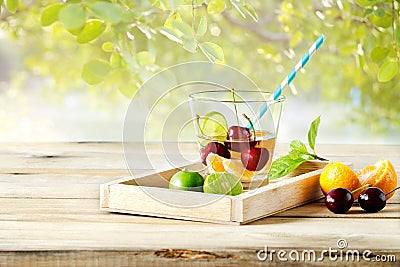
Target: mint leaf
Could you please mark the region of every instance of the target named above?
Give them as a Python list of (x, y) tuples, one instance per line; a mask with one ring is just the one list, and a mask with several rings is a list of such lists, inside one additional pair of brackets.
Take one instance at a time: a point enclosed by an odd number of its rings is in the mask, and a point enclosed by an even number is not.
[(308, 152), (305, 144), (302, 142), (298, 140), (293, 140), (290, 144), (290, 148), (293, 150), (299, 151), (300, 152), (309, 154), (308, 153)]
[(285, 156), (281, 157), (274, 161), (271, 166), (269, 173), (269, 179), (276, 179), (282, 177), (286, 175), (298, 167), (299, 165), (307, 160), (300, 157), (301, 158), (292, 159), (289, 154)]
[(313, 151), (315, 155), (315, 142), (318, 130), (318, 129), (320, 122), (320, 116), (318, 116), (311, 124), (308, 134), (308, 140), (310, 148), (313, 150)]
[(302, 158), (306, 160), (312, 160), (316, 158), (314, 156), (309, 154), (308, 152), (306, 153), (303, 152), (298, 150), (293, 150), (291, 151), (290, 151), (288, 155), (292, 158), (290, 159), (295, 159)]

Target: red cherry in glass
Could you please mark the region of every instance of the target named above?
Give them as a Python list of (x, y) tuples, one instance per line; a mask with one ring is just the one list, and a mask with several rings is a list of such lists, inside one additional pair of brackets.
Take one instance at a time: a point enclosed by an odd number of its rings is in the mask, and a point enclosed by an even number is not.
[(344, 188), (334, 188), (329, 191), (325, 197), (325, 203), (327, 208), (332, 212), (338, 214), (342, 214), (347, 212), (351, 207), (354, 201), (353, 195), (351, 193), (348, 189)]
[(203, 164), (206, 165), (206, 159), (209, 153), (213, 153), (228, 159), (232, 158), (231, 157), (231, 155), (228, 149), (224, 144), (216, 142), (210, 142), (208, 145), (201, 150), (201, 159)]
[(269, 151), (265, 148), (258, 148), (252, 147), (250, 148), (242, 151), (241, 155), (241, 159), (243, 166), (247, 169), (251, 171), (258, 171), (262, 169), (267, 163), (269, 159)]
[(250, 141), (251, 137), (252, 137), (250, 129), (245, 127), (239, 126), (232, 126), (228, 128), (227, 136), (227, 140), (225, 144), (228, 148), (234, 151), (240, 152), (251, 147), (254, 147), (257, 143), (257, 141), (253, 140)]
[(359, 203), (361, 208), (366, 211), (372, 213), (377, 212), (381, 210), (385, 207), (386, 203), (386, 197), (384, 193), (380, 188), (376, 187), (369, 187), (366, 189), (359, 195), (358, 200)]
[(240, 152), (248, 149), (257, 145), (258, 141), (254, 140), (248, 141), (243, 140), (241, 141), (225, 141), (225, 146), (229, 149), (233, 151)]
[(240, 126), (232, 126), (228, 128), (227, 136), (228, 140), (249, 140), (251, 137), (251, 133), (249, 128)]

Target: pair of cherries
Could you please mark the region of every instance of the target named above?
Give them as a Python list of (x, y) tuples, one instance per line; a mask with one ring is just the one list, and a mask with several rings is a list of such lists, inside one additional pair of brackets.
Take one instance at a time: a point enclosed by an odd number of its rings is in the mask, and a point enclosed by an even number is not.
[(269, 151), (265, 148), (256, 148), (257, 140), (251, 140), (252, 135), (249, 128), (240, 126), (232, 126), (228, 128), (227, 136), (227, 140), (224, 144), (217, 142), (210, 142), (201, 152), (202, 163), (206, 165), (206, 159), (209, 153), (214, 153), (225, 158), (231, 158), (231, 155), (229, 149), (234, 151), (241, 152), (241, 160), (243, 165), (247, 170), (254, 171), (259, 171), (265, 166), (269, 159)]
[[(344, 188), (335, 188), (330, 190), (325, 197), (325, 203), (328, 209), (333, 212), (339, 214), (345, 213), (353, 206), (354, 200), (352, 193), (348, 189)], [(379, 211), (383, 209), (386, 205), (386, 196), (390, 194), (394, 191), (400, 187), (397, 188), (385, 195), (385, 194), (380, 188), (376, 187), (369, 187), (362, 191), (358, 198), (358, 202), (361, 208), (367, 212), (374, 213)]]

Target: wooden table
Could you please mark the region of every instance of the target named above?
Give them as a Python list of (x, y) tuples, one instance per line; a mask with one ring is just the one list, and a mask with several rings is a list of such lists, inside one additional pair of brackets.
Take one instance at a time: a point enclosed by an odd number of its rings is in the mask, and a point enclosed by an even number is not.
[[(303, 253), (307, 263), (307, 253), (316, 252), (318, 262), (310, 262), (316, 265), (344, 265), (347, 252), (351, 263), (363, 266), (370, 264), (387, 266), (396, 264), (393, 257), (400, 262), (400, 194), (398, 190), (382, 212), (370, 214), (362, 212), (359, 207), (353, 207), (347, 215), (336, 215), (329, 212), (320, 200), (243, 226), (224, 225), (108, 213), (99, 211), (99, 184), (129, 175), (126, 169), (121, 143), (2, 143), (0, 147), (0, 266), (143, 266), (155, 265), (194, 266), (207, 265), (214, 266), (273, 265), (283, 263), (278, 258), (278, 251), (282, 250), (280, 257), (288, 259), (287, 265), (299, 253), (299, 262)], [(374, 163), (381, 157), (392, 161), (400, 177), (400, 146), (362, 145), (320, 145), (317, 149), (320, 154), (332, 160), (353, 162), (355, 170)], [(330, 248), (343, 252), (343, 259), (330, 260), (328, 253), (324, 253), (324, 261), (319, 263), (320, 252)], [(257, 260), (257, 252), (266, 246), (269, 252), (276, 251), (271, 262), (269, 258), (264, 261)], [(194, 144), (184, 144), (183, 151), (194, 156), (197, 148)], [(159, 152), (160, 145), (155, 144), (149, 147), (149, 152), (162, 158)], [(288, 152), (288, 144), (278, 144), (277, 155)], [(351, 262), (351, 254), (354, 249), (360, 252), (360, 261)], [(338, 249), (337, 241), (342, 238), (348, 243), (346, 248)], [(369, 249), (371, 262), (363, 260), (362, 253)], [(138, 150), (138, 163), (145, 152)], [(149, 171), (145, 169), (136, 169), (137, 174)], [(387, 262), (375, 262), (379, 259)], [(259, 253), (260, 258), (266, 255)]]

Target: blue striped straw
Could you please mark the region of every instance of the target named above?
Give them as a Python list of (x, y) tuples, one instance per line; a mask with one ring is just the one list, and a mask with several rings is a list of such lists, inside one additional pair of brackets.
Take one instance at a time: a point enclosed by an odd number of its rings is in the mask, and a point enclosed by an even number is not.
[[(285, 77), (285, 78), (279, 86), (274, 92), (273, 95), (273, 100), (277, 100), (281, 95), (282, 94), (282, 90), (294, 80), (298, 71), (303, 68), (310, 58), (319, 48), (322, 44), (326, 38), (322, 33), (317, 40), (313, 43), (303, 57), (297, 63), (293, 69), (288, 76)], [(268, 109), (268, 101), (261, 107), (258, 118), (261, 119)], [(251, 124), (247, 127), (251, 129)]]

